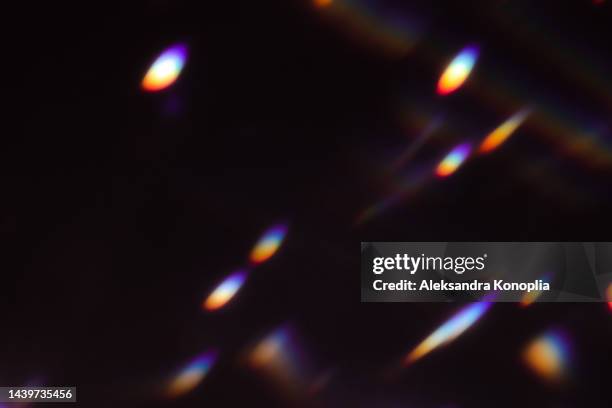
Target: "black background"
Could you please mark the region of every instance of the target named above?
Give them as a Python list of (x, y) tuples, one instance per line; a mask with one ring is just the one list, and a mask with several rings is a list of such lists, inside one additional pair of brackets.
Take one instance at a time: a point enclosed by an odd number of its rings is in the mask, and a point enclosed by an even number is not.
[[(286, 405), (347, 406), (610, 406), (612, 317), (604, 304), (541, 304), (523, 310), (514, 305), (496, 305), (471, 332), (390, 380), (381, 374), (457, 309), (453, 304), (360, 304), (359, 299), (359, 241), (610, 240), (610, 163), (597, 163), (590, 151), (577, 156), (558, 146), (555, 132), (538, 138), (537, 126), (527, 126), (498, 151), (468, 163), (448, 180), (430, 180), (418, 193), (363, 225), (354, 223), (360, 211), (386, 196), (395, 183), (381, 171), (409, 144), (419, 125), (401, 120), (401, 111), (443, 113), (447, 129), (420, 153), (438, 158), (466, 136), (476, 140), (528, 102), (559, 113), (559, 119), (591, 133), (595, 152), (610, 149), (610, 6), (588, 2), (457, 1), (363, 3), (373, 10), (407, 10), (421, 22), (415, 46), (405, 55), (391, 56), (376, 52), (304, 1), (245, 1), (191, 2), (158, 0), (143, 2), (17, 3), (4, 9), (4, 122), (1, 147), (2, 331), (0, 384), (76, 385), (81, 406), (282, 406)], [(286, 321), (293, 324), (320, 370), (332, 367), (336, 373), (320, 397), (289, 401), (236, 361), (245, 346)], [(198, 305), (216, 281), (242, 264), (261, 231), (279, 220), (288, 220), (291, 229), (279, 254), (258, 269), (233, 304), (215, 315), (204, 315)], [(571, 333), (574, 353), (571, 381), (561, 387), (546, 386), (519, 362), (523, 344), (548, 328), (559, 326)], [(184, 361), (212, 346), (221, 348), (221, 359), (201, 388), (179, 401), (164, 402), (155, 398), (154, 387)], [(156, 53), (179, 40), (190, 44), (190, 57), (179, 81), (167, 92), (145, 94), (138, 85)], [(473, 41), (482, 46), (481, 59), (466, 89), (444, 98), (433, 92), (441, 70), (458, 49)], [(470, 84), (504, 98), (509, 86), (519, 94), (500, 114)], [(484, 77), (503, 79), (477, 82)]]

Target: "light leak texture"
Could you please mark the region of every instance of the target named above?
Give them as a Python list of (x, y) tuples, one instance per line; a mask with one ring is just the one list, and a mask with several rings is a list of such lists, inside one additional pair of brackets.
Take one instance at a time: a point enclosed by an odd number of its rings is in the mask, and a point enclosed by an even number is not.
[(270, 228), (260, 237), (250, 254), (250, 262), (257, 264), (264, 262), (273, 256), (277, 252), (285, 237), (287, 232), (287, 226), (283, 224), (279, 224)]
[(441, 95), (447, 95), (455, 91), (462, 86), (469, 76), (478, 58), (479, 53), (478, 46), (470, 45), (460, 51), (446, 68), (439, 79), (437, 86), (437, 93)]
[(530, 109), (522, 109), (511, 117), (490, 133), (486, 137), (481, 144), (479, 148), (479, 153), (488, 153), (496, 149), (500, 146), (520, 127), (530, 114)]
[(569, 343), (563, 333), (556, 331), (549, 331), (528, 344), (523, 353), (523, 358), (528, 367), (541, 378), (548, 382), (557, 382), (563, 379), (566, 373), (569, 356)]
[(167, 387), (166, 394), (169, 398), (175, 398), (186, 394), (191, 391), (199, 385), (208, 373), (216, 361), (217, 359), (217, 351), (209, 351), (199, 355), (176, 375), (170, 382)]
[(209, 295), (203, 302), (202, 307), (208, 311), (214, 311), (220, 309), (230, 302), (246, 281), (247, 277), (247, 271), (240, 270), (231, 274), (222, 281)]
[(463, 163), (467, 158), (471, 151), (471, 146), (467, 142), (456, 147), (440, 162), (435, 171), (437, 176), (442, 177), (446, 177), (454, 173)]
[(468, 305), (437, 329), (408, 354), (404, 360), (404, 364), (408, 365), (420, 359), (442, 345), (446, 345), (456, 339), (481, 318), (487, 311), (490, 308), (491, 302), (479, 302)]
[(608, 305), (611, 311), (612, 311), (612, 283), (610, 283), (607, 290), (607, 295)]
[(144, 91), (151, 92), (155, 92), (160, 91), (169, 87), (177, 80), (183, 68), (187, 58), (187, 47), (183, 44), (176, 44), (163, 51), (155, 60), (145, 75), (142, 81), (141, 86)]

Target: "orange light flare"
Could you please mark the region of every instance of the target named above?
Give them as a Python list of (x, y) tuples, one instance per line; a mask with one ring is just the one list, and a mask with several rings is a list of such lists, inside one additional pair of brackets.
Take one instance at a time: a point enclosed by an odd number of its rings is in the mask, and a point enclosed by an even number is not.
[(251, 263), (256, 264), (261, 264), (269, 259), (278, 251), (284, 240), (287, 233), (287, 226), (283, 224), (278, 224), (268, 229), (260, 238), (252, 250), (249, 256)]
[(527, 345), (522, 354), (523, 360), (529, 369), (540, 378), (548, 383), (555, 384), (562, 382), (567, 378), (569, 365), (570, 353), (570, 345), (567, 337), (564, 333), (557, 331), (550, 331), (533, 340)]
[(485, 137), (479, 148), (478, 152), (482, 154), (491, 152), (501, 146), (525, 121), (529, 116), (531, 112), (531, 108), (524, 108), (509, 118)]
[(166, 387), (166, 396), (169, 398), (176, 398), (185, 395), (193, 390), (202, 382), (216, 362), (219, 353), (215, 350), (211, 350), (198, 356), (173, 377)]

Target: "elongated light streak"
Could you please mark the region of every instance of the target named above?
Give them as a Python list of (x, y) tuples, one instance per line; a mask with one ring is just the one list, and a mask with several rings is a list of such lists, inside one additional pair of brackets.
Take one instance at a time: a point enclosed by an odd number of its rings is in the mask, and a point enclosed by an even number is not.
[(504, 143), (523, 123), (528, 117), (531, 111), (530, 109), (522, 109), (516, 113), (511, 117), (490, 133), (486, 137), (481, 144), (479, 148), (479, 153), (488, 153), (496, 149)]
[(252, 263), (258, 264), (264, 262), (273, 256), (277, 252), (285, 237), (287, 232), (287, 226), (283, 224), (279, 224), (270, 228), (260, 237), (250, 254), (250, 259)]
[(436, 169), (436, 174), (440, 177), (446, 177), (452, 174), (460, 167), (470, 154), (471, 150), (471, 145), (468, 143), (464, 143), (454, 148), (439, 164)]
[(436, 330), (418, 345), (405, 357), (404, 364), (408, 365), (420, 359), (438, 347), (448, 344), (457, 338), (480, 319), (487, 311), (490, 308), (491, 302), (478, 302), (469, 305), (461, 310), (455, 315)]
[(612, 311), (612, 283), (610, 283), (607, 290), (607, 295), (608, 305), (611, 311)]
[(399, 171), (405, 166), (408, 161), (412, 159), (421, 148), (442, 125), (442, 120), (438, 118), (429, 123), (422, 131), (418, 137), (407, 146), (407, 147), (392, 164), (388, 167), (387, 171), (390, 173)]
[(247, 271), (239, 270), (226, 277), (207, 297), (203, 302), (202, 307), (208, 311), (214, 311), (223, 307), (230, 302), (246, 281), (247, 277)]
[(151, 92), (155, 92), (160, 91), (169, 87), (177, 80), (183, 68), (187, 58), (187, 47), (183, 44), (175, 44), (165, 50), (158, 56), (149, 69), (142, 80), (141, 87), (144, 91)]
[(199, 355), (173, 378), (167, 387), (166, 394), (169, 398), (175, 398), (186, 394), (198, 386), (209, 372), (217, 360), (218, 353), (215, 351), (208, 351)]
[(471, 44), (460, 51), (446, 68), (439, 79), (437, 86), (437, 92), (441, 95), (447, 95), (455, 91), (462, 86), (469, 76), (478, 58), (479, 48)]

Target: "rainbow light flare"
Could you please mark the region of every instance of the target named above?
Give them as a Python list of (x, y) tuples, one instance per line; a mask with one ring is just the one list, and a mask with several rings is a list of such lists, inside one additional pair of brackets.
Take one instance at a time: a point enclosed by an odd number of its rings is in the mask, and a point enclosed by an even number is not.
[(203, 309), (210, 311), (214, 311), (223, 307), (232, 300), (232, 299), (241, 288), (247, 279), (247, 271), (239, 270), (226, 277), (208, 296), (203, 302), (202, 305)]
[(208, 373), (217, 360), (218, 353), (215, 351), (208, 351), (199, 355), (180, 372), (168, 385), (166, 391), (166, 395), (170, 398), (175, 398), (186, 394), (198, 386)]
[(522, 124), (528, 117), (531, 111), (530, 109), (523, 109), (516, 113), (494, 130), (486, 136), (479, 148), (479, 153), (488, 153), (496, 149), (506, 141)]
[(441, 95), (447, 95), (457, 90), (466, 81), (472, 70), (475, 64), (479, 54), (479, 48), (473, 45), (471, 45), (462, 49), (445, 69), (440, 78), (437, 85), (437, 93)]
[(175, 82), (179, 76), (183, 68), (187, 58), (187, 46), (183, 44), (175, 44), (162, 52), (153, 63), (145, 75), (141, 84), (141, 88), (148, 92), (156, 92), (167, 88)]
[(285, 237), (287, 232), (287, 225), (279, 224), (270, 228), (260, 237), (250, 254), (250, 262), (257, 264), (261, 263), (272, 257), (277, 252)]
[(610, 283), (607, 289), (607, 295), (608, 305), (611, 311), (612, 311), (612, 283)]
[(436, 169), (436, 174), (440, 177), (446, 177), (454, 173), (462, 164), (466, 160), (469, 155), (471, 151), (471, 145), (468, 143), (464, 143), (454, 148), (439, 164)]
[(569, 358), (569, 343), (565, 335), (558, 331), (550, 331), (530, 342), (523, 352), (523, 358), (528, 367), (536, 374), (543, 379), (549, 382), (559, 382), (565, 377)]
[(487, 311), (490, 308), (491, 302), (478, 302), (469, 305), (458, 312), (457, 314), (447, 321), (424, 340), (405, 357), (404, 364), (408, 365), (417, 361), (435, 349), (443, 345), (449, 344), (457, 338), (480, 319)]

